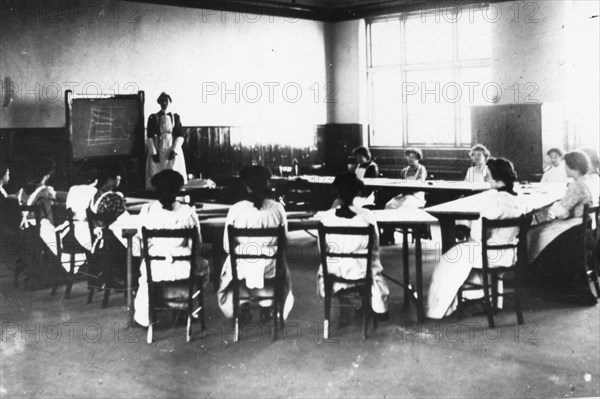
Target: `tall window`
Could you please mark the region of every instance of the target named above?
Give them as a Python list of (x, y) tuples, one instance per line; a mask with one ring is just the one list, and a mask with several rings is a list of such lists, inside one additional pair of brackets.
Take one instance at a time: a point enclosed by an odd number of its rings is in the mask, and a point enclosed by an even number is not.
[(446, 147), (471, 145), (470, 106), (487, 102), (494, 97), (497, 86), (490, 82), (491, 24), (486, 8), (470, 6), (464, 8), (440, 9), (371, 20), (367, 24), (370, 137), (370, 146), (434, 145)]

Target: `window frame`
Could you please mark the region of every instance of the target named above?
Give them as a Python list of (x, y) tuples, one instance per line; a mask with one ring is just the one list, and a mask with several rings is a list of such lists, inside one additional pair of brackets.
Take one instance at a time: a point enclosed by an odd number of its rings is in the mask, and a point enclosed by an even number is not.
[[(460, 81), (461, 71), (470, 68), (491, 68), (491, 58), (475, 58), (463, 60), (459, 59), (459, 23), (452, 23), (452, 59), (447, 61), (407, 64), (406, 39), (406, 20), (413, 18), (421, 17), (425, 15), (435, 18), (436, 9), (423, 11), (409, 12), (369, 18), (365, 20), (366, 48), (366, 79), (368, 110), (367, 108), (368, 120), (367, 135), (369, 147), (385, 149), (403, 148), (409, 146), (414, 146), (436, 148), (468, 148), (472, 145), (471, 141), (463, 142), (462, 125), (462, 108), (461, 100), (454, 103), (454, 138), (453, 143), (409, 142), (407, 102), (401, 101), (400, 105), (401, 121), (401, 144), (385, 145), (379, 144), (373, 145), (374, 121), (373, 77), (379, 71), (398, 71), (401, 82), (407, 82), (407, 72), (416, 71), (451, 70), (455, 83)], [(400, 24), (400, 49), (401, 55), (400, 64), (373, 66), (373, 58), (371, 28), (374, 23), (388, 22), (396, 21)], [(474, 11), (482, 11), (488, 8), (487, 4), (475, 6)]]

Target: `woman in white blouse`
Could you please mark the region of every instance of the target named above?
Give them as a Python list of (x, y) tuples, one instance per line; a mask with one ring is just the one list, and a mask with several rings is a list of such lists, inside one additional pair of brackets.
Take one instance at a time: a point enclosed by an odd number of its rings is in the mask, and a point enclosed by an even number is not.
[[(144, 227), (151, 229), (180, 229), (197, 228), (198, 236), (201, 241), (200, 226), (195, 207), (183, 204), (176, 200), (177, 194), (185, 182), (182, 175), (174, 170), (166, 169), (154, 175), (151, 180), (152, 184), (157, 189), (159, 201), (145, 205), (140, 212), (139, 219)], [(170, 258), (177, 256), (185, 256), (191, 253), (192, 243), (186, 240), (171, 238), (154, 238), (148, 242), (148, 253), (153, 256), (166, 256), (166, 260), (152, 262), (152, 275), (153, 281), (175, 281), (189, 278), (190, 264), (186, 261), (174, 261)], [(142, 326), (149, 326), (148, 311), (148, 288), (145, 263), (142, 259), (141, 274), (139, 281), (139, 287), (135, 299), (135, 321)], [(208, 265), (201, 260), (201, 242), (196, 245), (196, 253), (197, 275), (203, 276), (204, 282), (208, 281), (209, 274)]]
[[(435, 264), (427, 300), (427, 317), (434, 319), (440, 319), (453, 313), (457, 306), (457, 294), (459, 289), (467, 280), (476, 283), (481, 283), (482, 254), (481, 245), (481, 218), (472, 224), (473, 238), (469, 241), (461, 243), (444, 253), (439, 263)], [(499, 219), (519, 217), (525, 210), (524, 204), (513, 190), (514, 183), (517, 177), (511, 162), (506, 159), (488, 159), (487, 164), (492, 177), (497, 183), (497, 190), (489, 191), (490, 198), (485, 210), (481, 212), (481, 216), (490, 219)], [(489, 267), (512, 266), (516, 260), (516, 253), (512, 250), (504, 250), (500, 254), (491, 252), (488, 255)], [(487, 240), (496, 244), (511, 243), (516, 239), (519, 229), (511, 228), (500, 228), (492, 231)], [(465, 299), (477, 299), (483, 297), (483, 290), (464, 292)], [(502, 292), (502, 280), (499, 280), (498, 292)], [(498, 306), (502, 305), (499, 299)]]
[(537, 281), (542, 281), (545, 286), (552, 289), (548, 291), (552, 298), (592, 305), (597, 303), (595, 297), (590, 291), (588, 281), (582, 264), (574, 252), (580, 245), (582, 238), (577, 232), (581, 224), (584, 206), (598, 205), (599, 191), (598, 180), (588, 173), (591, 167), (589, 157), (582, 151), (572, 151), (564, 156), (567, 177), (575, 179), (569, 185), (565, 196), (551, 207), (548, 213), (550, 219), (531, 228), (528, 233), (528, 255), (532, 273)]
[(478, 144), (472, 147), (469, 154), (473, 164), (467, 171), (465, 178), (465, 181), (475, 183), (493, 182), (493, 179), (486, 164), (487, 161), (491, 155), (489, 150), (485, 146)]
[(563, 153), (560, 149), (556, 148), (551, 148), (547, 153), (550, 163), (549, 167), (545, 169), (544, 173), (541, 180), (542, 183), (567, 183), (567, 175), (565, 167), (563, 161)]
[[(226, 218), (226, 226), (232, 226), (238, 228), (273, 228), (284, 226), (287, 233), (287, 219), (285, 210), (282, 204), (270, 198), (271, 194), (271, 172), (267, 167), (258, 166), (244, 166), (240, 172), (240, 177), (246, 189), (248, 195), (247, 199), (234, 204), (230, 209)], [(238, 280), (243, 280), (245, 284), (240, 284), (240, 296), (269, 296), (273, 294), (273, 288), (265, 284), (265, 279), (273, 278), (275, 274), (276, 261), (264, 259), (258, 260), (249, 260), (239, 259), (237, 265)], [(233, 318), (233, 300), (231, 260), (228, 256), (223, 266), (218, 297), (219, 306), (227, 318)], [(227, 229), (224, 234), (224, 251), (229, 254), (231, 250), (241, 251), (246, 250), (251, 251), (259, 247), (264, 255), (273, 255), (277, 243), (275, 238), (267, 238), (253, 237), (248, 241), (240, 242), (235, 249), (230, 248)], [(294, 305), (294, 299), (291, 289), (291, 279), (286, 259), (283, 256), (286, 276), (283, 292), (284, 301), (283, 316), (285, 320)], [(258, 303), (263, 308), (260, 317), (264, 320), (269, 318), (268, 309), (272, 304), (269, 299)], [(248, 321), (251, 317), (248, 306), (242, 302), (241, 313), (241, 319)]]
[[(339, 227), (365, 227), (371, 225), (375, 227), (375, 236), (372, 253), (372, 273), (371, 302), (372, 310), (379, 315), (379, 319), (383, 320), (387, 319), (389, 289), (382, 275), (383, 267), (380, 260), (379, 249), (379, 244), (377, 224), (370, 210), (355, 205), (354, 201), (365, 186), (354, 174), (349, 174), (338, 175), (333, 183), (338, 193), (339, 206), (325, 212), (321, 218), (321, 222), (324, 226)], [(328, 272), (347, 279), (360, 279), (365, 277), (366, 269), (366, 263), (364, 259), (337, 259), (333, 262), (328, 262)], [(359, 253), (367, 250), (368, 238), (364, 237), (340, 236), (332, 235), (327, 237), (327, 242), (334, 243), (338, 252), (351, 253)], [(319, 296), (324, 297), (324, 283), (321, 264), (317, 276)], [(350, 284), (342, 283), (335, 283), (333, 287), (334, 293), (350, 287)]]

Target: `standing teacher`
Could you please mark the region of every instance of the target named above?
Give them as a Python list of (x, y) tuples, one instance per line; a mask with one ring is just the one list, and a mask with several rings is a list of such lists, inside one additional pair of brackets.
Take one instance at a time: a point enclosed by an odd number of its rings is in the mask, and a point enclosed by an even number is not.
[(148, 152), (146, 174), (146, 187), (151, 188), (150, 181), (155, 174), (166, 169), (171, 169), (180, 173), (184, 179), (184, 183), (187, 183), (187, 175), (182, 146), (185, 138), (179, 114), (166, 112), (169, 105), (172, 101), (171, 97), (167, 94), (163, 92), (156, 100), (161, 107), (161, 111), (157, 113), (150, 115), (147, 125), (147, 142)]

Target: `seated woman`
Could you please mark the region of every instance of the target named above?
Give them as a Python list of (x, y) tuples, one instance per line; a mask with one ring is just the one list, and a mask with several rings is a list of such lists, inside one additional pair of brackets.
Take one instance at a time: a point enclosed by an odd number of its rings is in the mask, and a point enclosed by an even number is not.
[(472, 161), (473, 165), (468, 169), (465, 177), (465, 181), (475, 183), (493, 182), (492, 178), (486, 163), (490, 156), (491, 155), (488, 149), (484, 145), (478, 144), (471, 148), (470, 153), (470, 157)]
[[(410, 148), (405, 151), (406, 158), (409, 164), (409, 165), (401, 171), (401, 178), (405, 180), (425, 181), (427, 178), (427, 170), (420, 162), (422, 158), (422, 153), (420, 149), (414, 148)], [(407, 207), (420, 208), (425, 206), (425, 193), (421, 191), (415, 191), (415, 192), (400, 194), (388, 202), (385, 207), (387, 209), (396, 209), (402, 207)]]
[[(55, 171), (55, 162), (50, 159), (41, 159), (35, 169), (36, 176), (23, 187), (19, 191), (17, 195), (19, 205), (34, 206), (39, 207), (40, 216), (39, 237), (32, 236), (33, 228), (36, 224), (36, 216), (34, 212), (22, 212), (21, 219), (19, 226), (23, 233), (23, 244), (29, 248), (21, 252), (26, 256), (34, 256), (39, 251), (38, 240), (42, 239), (46, 253), (57, 255), (57, 248), (52, 207), (56, 199), (56, 193), (52, 186), (46, 185)], [(39, 278), (39, 285), (49, 284), (52, 272), (51, 268), (44, 265), (43, 269), (35, 272), (31, 271), (27, 276), (30, 286), (36, 288), (38, 281), (32, 281)], [(39, 265), (39, 259), (30, 259), (21, 257), (17, 262), (17, 271), (25, 270), (28, 266)]]
[[(477, 144), (470, 149), (470, 155), (473, 165), (467, 171), (464, 181), (472, 183), (494, 183), (486, 163), (491, 154), (487, 148), (481, 144)], [(470, 231), (472, 223), (468, 220), (456, 220), (457, 227), (457, 238), (459, 241), (463, 241), (469, 237), (471, 232)]]
[(598, 185), (588, 173), (590, 169), (590, 161), (587, 155), (580, 151), (574, 151), (566, 154), (564, 158), (567, 176), (575, 180), (569, 185), (565, 196), (551, 207), (548, 213), (551, 220), (537, 225), (531, 228), (528, 235), (528, 252), (532, 275), (537, 280), (542, 280), (544, 286), (552, 288), (552, 297), (563, 299), (567, 301), (593, 305), (597, 301), (590, 291), (588, 282), (583, 265), (574, 254), (572, 249), (579, 248), (582, 238), (577, 232), (582, 222), (583, 209), (585, 205), (598, 205), (599, 190)]
[(544, 173), (541, 180), (542, 183), (567, 183), (567, 176), (565, 168), (563, 162), (563, 153), (560, 149), (556, 148), (551, 148), (547, 153), (550, 163), (549, 167), (545, 169)]
[(0, 164), (0, 199), (7, 199), (8, 195), (4, 187), (9, 182), (10, 178), (10, 172), (7, 164), (3, 162), (1, 163)]
[(8, 194), (6, 190), (6, 187), (10, 180), (10, 171), (8, 163), (0, 162), (0, 241), (8, 242), (8, 240), (13, 240), (18, 229), (19, 222), (20, 220), (16, 202), (8, 199)]
[(357, 164), (354, 172), (359, 179), (368, 178), (374, 178), (379, 177), (379, 171), (378, 166), (372, 159), (370, 151), (365, 147), (361, 146), (354, 149), (352, 153), (356, 160)]
[(8, 194), (4, 187), (9, 182), (10, 178), (10, 172), (7, 164), (3, 162), (0, 165), (0, 237), (4, 236), (5, 232), (7, 235), (10, 230), (10, 226), (8, 225), (6, 217), (8, 212), (8, 206), (7, 202)]
[(589, 148), (584, 148), (579, 151), (584, 152), (589, 157), (591, 166), (588, 174), (591, 178), (593, 182), (596, 186), (600, 185), (600, 159), (596, 150)]
[(89, 265), (89, 274), (96, 277), (91, 277), (90, 284), (98, 287), (113, 288), (122, 288), (123, 284), (117, 281), (123, 281), (126, 277), (126, 247), (121, 240), (122, 234), (121, 230), (115, 233), (114, 224), (122, 216), (127, 214), (126, 209), (126, 202), (122, 194), (114, 192), (107, 192), (95, 206), (95, 210), (90, 213), (92, 225), (94, 226), (93, 237), (88, 261)]
[[(139, 216), (142, 226), (151, 229), (178, 229), (197, 228), (198, 236), (201, 241), (200, 226), (195, 207), (182, 204), (176, 200), (177, 193), (184, 184), (184, 180), (180, 173), (169, 168), (154, 175), (151, 180), (152, 186), (156, 188), (158, 195), (158, 202), (149, 203), (142, 208)], [(152, 275), (153, 281), (175, 281), (189, 278), (190, 264), (185, 261), (174, 261), (173, 260), (152, 261)], [(150, 255), (160, 255), (168, 257), (190, 255), (191, 243), (180, 239), (162, 238), (155, 238), (148, 242)], [(149, 303), (145, 264), (142, 259), (141, 274), (139, 281), (139, 287), (135, 299), (135, 311), (134, 318), (137, 323), (145, 327), (149, 326), (148, 309)], [(197, 260), (197, 275), (202, 276), (204, 285), (209, 276), (208, 264), (202, 262), (201, 253), (201, 242), (196, 245), (195, 256)]]
[[(405, 151), (406, 158), (409, 165), (401, 171), (401, 178), (404, 180), (412, 180), (424, 182), (427, 178), (427, 169), (419, 163), (422, 158), (422, 153), (420, 149), (416, 148), (410, 148)], [(421, 191), (412, 191), (398, 195), (386, 203), (385, 209), (397, 209), (402, 207), (415, 208), (420, 208), (424, 207), (426, 203), (425, 196), (425, 192)], [(381, 240), (382, 245), (391, 244), (395, 242), (393, 229), (386, 228), (382, 229)]]
[(108, 193), (115, 193), (119, 187), (121, 182), (121, 177), (120, 173), (118, 169), (115, 168), (110, 170), (107, 174), (103, 176), (101, 180), (99, 181), (98, 188), (93, 198), (92, 205), (92, 210), (95, 210), (102, 199)]
[[(352, 153), (356, 160), (357, 164), (354, 169), (354, 173), (361, 181), (365, 178), (374, 178), (379, 177), (379, 171), (378, 166), (372, 159), (370, 151), (365, 147), (361, 146), (354, 149)], [(355, 199), (355, 205), (368, 207), (375, 205), (375, 190), (363, 189)], [(340, 204), (339, 199), (336, 199), (333, 203), (331, 208), (337, 208)]]
[[(383, 320), (387, 319), (389, 289), (382, 275), (383, 269), (380, 259), (379, 250), (377, 224), (370, 210), (354, 206), (354, 199), (365, 186), (354, 174), (344, 174), (336, 177), (334, 184), (338, 193), (338, 197), (340, 204), (337, 208), (328, 210), (321, 218), (321, 222), (324, 226), (339, 227), (365, 227), (371, 225), (375, 227), (375, 237), (372, 255), (372, 275), (373, 281), (371, 291), (371, 302), (372, 310)], [(334, 263), (328, 263), (328, 272), (344, 278), (355, 279), (365, 278), (366, 265), (364, 260), (349, 259), (339, 259)], [(334, 241), (340, 252), (354, 252), (358, 253), (367, 249), (368, 241), (366, 237), (337, 236)], [(319, 295), (324, 298), (324, 282), (322, 272), (322, 266), (320, 266), (317, 277)], [(352, 286), (348, 284), (335, 283), (333, 287), (334, 293)], [(328, 241), (333, 242), (335, 236), (330, 236)]]
[[(457, 245), (444, 254), (439, 262), (435, 264), (427, 300), (427, 317), (434, 319), (440, 319), (453, 313), (457, 306), (457, 294), (460, 287), (467, 281), (481, 283), (482, 254), (481, 247), (481, 218), (472, 225), (474, 239)], [(501, 158), (496, 159), (491, 158), (486, 162), (492, 177), (497, 183), (497, 190), (491, 191), (492, 198), (485, 210), (481, 212), (481, 216), (490, 219), (498, 219), (519, 217), (525, 210), (524, 204), (513, 190), (514, 184), (517, 178), (513, 165), (509, 160)], [(516, 260), (516, 252), (512, 250), (506, 250), (499, 253), (490, 251), (488, 258), (490, 268), (502, 266), (512, 266)], [(518, 234), (518, 229), (512, 228), (502, 228), (493, 230), (487, 240), (495, 244), (510, 243), (514, 241)], [(483, 290), (464, 292), (465, 299), (477, 299), (483, 297)], [(502, 292), (502, 279), (499, 280), (498, 293)], [(497, 305), (501, 307), (501, 297)]]
[(97, 169), (93, 168), (89, 168), (77, 184), (71, 187), (68, 192), (66, 200), (66, 208), (71, 210), (73, 217), (74, 230), (74, 235), (80, 245), (89, 250), (92, 244), (92, 240), (87, 220), (87, 211), (90, 207), (97, 192), (96, 186), (97, 182)]
[[(237, 228), (273, 228), (284, 226), (287, 232), (287, 218), (285, 210), (282, 204), (270, 198), (271, 194), (271, 173), (269, 169), (263, 166), (244, 166), (240, 172), (240, 177), (247, 192), (247, 199), (234, 204), (230, 209), (226, 218), (226, 226), (230, 225)], [(263, 279), (274, 277), (276, 264), (274, 260), (254, 261), (250, 260), (239, 260), (237, 267), (239, 280), (245, 280), (245, 284), (241, 284), (240, 291), (241, 296), (251, 296), (272, 295), (272, 287), (266, 286)], [(219, 305), (226, 318), (233, 318), (233, 300), (231, 260), (229, 256), (225, 261), (221, 274), (221, 281), (218, 296)], [(294, 300), (291, 289), (291, 280), (287, 263), (284, 256), (284, 265), (286, 276), (286, 283), (283, 289), (284, 304), (283, 309), (283, 318), (287, 318), (293, 306)], [(265, 254), (273, 254), (276, 238), (251, 238), (252, 247), (263, 248)], [(224, 236), (224, 251), (228, 253), (233, 250), (243, 249), (245, 242), (240, 242), (238, 248), (230, 248), (227, 229)], [(245, 304), (242, 308), (242, 319), (248, 320), (250, 318), (249, 307)], [(262, 301), (258, 304), (264, 308), (272, 306), (271, 301)], [(261, 317), (264, 320), (269, 318), (267, 309), (261, 310)]]

